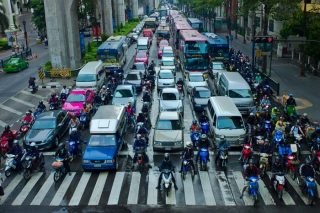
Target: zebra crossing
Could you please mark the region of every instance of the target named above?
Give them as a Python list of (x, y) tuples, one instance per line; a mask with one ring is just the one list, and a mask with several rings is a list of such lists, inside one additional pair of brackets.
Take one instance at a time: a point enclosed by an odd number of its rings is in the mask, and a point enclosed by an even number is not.
[[(159, 175), (159, 171), (150, 170), (148, 173), (132, 172), (103, 172), (99, 173), (81, 172), (72, 172), (71, 175), (66, 175), (62, 181), (57, 183), (53, 182), (53, 172), (45, 173), (41, 172), (35, 173), (29, 181), (25, 181), (20, 174), (4, 182), (4, 188), (5, 194), (0, 201), (0, 205), (25, 206), (70, 206), (87, 205), (91, 206), (104, 205), (147, 205), (151, 206), (160, 205), (191, 206), (251, 206), (255, 204), (246, 192), (242, 200), (239, 197), (245, 182), (240, 171), (230, 171), (227, 173), (216, 171), (201, 171), (193, 179), (189, 173), (183, 181), (178, 171), (175, 175), (178, 187), (176, 192), (173, 188), (167, 197), (164, 192), (155, 189), (157, 185)], [(287, 184), (290, 184), (290, 192), (284, 191), (282, 200), (278, 199), (270, 183), (271, 172), (267, 176), (259, 181), (260, 200), (259, 205), (273, 206), (278, 205), (304, 205), (309, 203), (308, 198), (302, 194), (298, 185), (290, 176), (286, 176)]]

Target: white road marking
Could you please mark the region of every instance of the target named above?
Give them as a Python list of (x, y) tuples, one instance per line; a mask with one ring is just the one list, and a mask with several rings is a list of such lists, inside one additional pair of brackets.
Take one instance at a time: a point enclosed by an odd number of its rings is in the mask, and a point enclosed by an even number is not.
[(127, 204), (138, 204), (138, 200), (139, 190), (141, 175), (139, 172), (132, 172), (132, 176), (131, 181), (129, 192)]
[(4, 194), (1, 198), (0, 201), (0, 205), (2, 205), (10, 195), (12, 192), (18, 185), (23, 178), (23, 176), (21, 175), (16, 175), (13, 180), (12, 179), (8, 186), (4, 188)]
[(84, 192), (88, 182), (90, 178), (92, 173), (90, 172), (84, 172), (81, 177), (80, 181), (79, 181), (75, 191), (74, 192), (72, 197), (69, 203), (69, 206), (75, 206), (79, 205), (81, 198)]
[(43, 174), (43, 172), (36, 172), (27, 183), (19, 194), (13, 202), (12, 204), (13, 206), (20, 205), (21, 205), (35, 185), (41, 177)]
[(20, 92), (26, 95), (33, 96), (40, 99), (46, 99), (48, 98), (40, 95), (34, 94), (33, 94), (30, 92), (23, 90), (21, 91)]
[(76, 173), (74, 172), (72, 172), (71, 175), (72, 176), (66, 175), (62, 183), (59, 188), (50, 204), (50, 206), (59, 206), (64, 196)]
[(206, 203), (206, 205), (212, 206), (216, 205), (216, 202), (213, 193), (212, 188), (211, 186), (209, 177), (208, 172), (200, 171), (199, 172), (199, 173), (201, 184), (205, 199)]
[(194, 205), (196, 204), (195, 199), (193, 184), (191, 175), (189, 172), (186, 176), (184, 181), (183, 182), (185, 198), (186, 205)]
[(158, 189), (157, 191), (156, 187), (158, 183), (158, 179), (159, 173), (155, 173), (154, 171), (150, 170), (149, 169), (148, 178), (148, 190), (147, 201), (147, 205), (157, 205), (157, 201)]
[(22, 104), (30, 107), (35, 107), (37, 106), (29, 102), (21, 100), (17, 98), (14, 97), (14, 96), (9, 98), (14, 101)]
[(8, 126), (8, 124), (1, 120), (0, 121), (0, 125), (1, 127), (5, 127), (7, 124)]
[(22, 115), (23, 113), (14, 109), (10, 107), (8, 107), (2, 104), (0, 104), (0, 108), (4, 109), (5, 110), (18, 115)]
[(34, 198), (30, 205), (40, 205), (46, 195), (50, 189), (54, 182), (53, 178), (54, 176), (54, 172), (52, 172), (47, 179), (37, 194)]
[(293, 188), (303, 201), (307, 206), (310, 203), (308, 198), (302, 193), (300, 188), (296, 182), (296, 181), (293, 180), (290, 176), (291, 175), (285, 175), (286, 180), (288, 181)]
[(99, 205), (99, 203), (103, 190), (108, 174), (107, 172), (100, 172), (99, 176), (96, 183), (93, 191), (90, 198), (88, 205)]
[(263, 181), (261, 181), (263, 180), (259, 181), (259, 191), (262, 198), (266, 206), (267, 205), (275, 205), (275, 203), (272, 197)]
[(117, 172), (115, 176), (112, 188), (109, 196), (108, 205), (117, 205), (118, 203), (121, 190), (124, 178), (125, 172)]
[[(238, 187), (238, 188), (240, 192), (241, 193), (245, 184), (242, 174), (240, 171), (233, 171), (234, 178)], [(246, 191), (243, 196), (243, 200), (246, 206), (253, 206), (254, 204), (254, 203), (253, 199), (250, 198), (247, 192), (248, 191)]]
[[(221, 191), (224, 202), (226, 206), (235, 206), (236, 204), (233, 197), (227, 178), (223, 172), (218, 172), (216, 173), (219, 186), (219, 187)], [(215, 174), (213, 173), (209, 173), (213, 175)]]
[(172, 183), (171, 189), (168, 196), (164, 195), (166, 196), (166, 204), (169, 205), (176, 205), (176, 201), (175, 190), (173, 186), (173, 185)]

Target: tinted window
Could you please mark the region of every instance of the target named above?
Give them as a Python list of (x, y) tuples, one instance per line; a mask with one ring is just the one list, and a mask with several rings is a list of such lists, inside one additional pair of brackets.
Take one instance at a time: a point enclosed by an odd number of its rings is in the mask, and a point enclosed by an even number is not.
[(162, 61), (162, 65), (165, 66), (174, 66), (174, 61)]
[(85, 96), (82, 94), (70, 94), (67, 99), (66, 102), (70, 102), (68, 103), (75, 102), (84, 102), (85, 100)]
[(132, 97), (133, 95), (131, 91), (132, 90), (125, 89), (121, 89), (123, 90), (117, 90), (115, 93), (114, 97), (117, 98), (125, 98)]
[(91, 82), (96, 80), (96, 75), (94, 74), (79, 74), (77, 77), (76, 81), (79, 82)]
[(116, 140), (115, 135), (92, 135), (90, 138), (89, 142), (89, 146), (97, 147), (108, 146), (116, 146)]
[(162, 79), (173, 79), (174, 77), (172, 73), (170, 72), (160, 72), (159, 74), (159, 78)]
[(177, 95), (174, 93), (163, 93), (162, 95), (162, 99), (165, 100), (178, 100)]
[(217, 122), (217, 128), (220, 129), (240, 129), (244, 128), (242, 120), (243, 119), (239, 116), (220, 116), (222, 117), (218, 117)]
[(40, 130), (41, 129), (54, 129), (56, 125), (55, 125), (56, 123), (54, 118), (52, 119), (37, 119), (31, 128), (35, 130), (36, 129)]
[(213, 69), (222, 70), (220, 69), (225, 69), (224, 65), (222, 64), (212, 64)]
[(232, 98), (250, 98), (251, 96), (251, 91), (247, 89), (232, 89), (234, 90), (229, 90), (229, 97)]
[(196, 98), (207, 98), (211, 97), (210, 91), (206, 90), (201, 90), (199, 91), (195, 91), (195, 94), (194, 94)]
[(203, 82), (204, 80), (203, 76), (199, 75), (189, 75), (189, 81), (194, 82)]
[(181, 122), (178, 120), (159, 120), (157, 124), (157, 125), (156, 129), (159, 130), (181, 130), (182, 128)]
[(135, 74), (128, 74), (126, 78), (128, 80), (139, 80), (140, 79), (139, 75)]

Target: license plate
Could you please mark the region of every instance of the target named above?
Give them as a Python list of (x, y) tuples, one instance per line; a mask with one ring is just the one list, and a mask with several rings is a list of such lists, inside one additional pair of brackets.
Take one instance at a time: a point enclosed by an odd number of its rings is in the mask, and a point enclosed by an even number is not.
[(101, 164), (94, 164), (94, 167), (99, 168), (101, 167)]

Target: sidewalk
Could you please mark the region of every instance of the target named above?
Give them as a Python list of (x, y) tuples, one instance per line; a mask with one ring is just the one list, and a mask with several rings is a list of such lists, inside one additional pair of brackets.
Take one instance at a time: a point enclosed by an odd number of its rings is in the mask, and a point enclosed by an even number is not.
[[(297, 62), (287, 58), (277, 58), (275, 55), (272, 60), (271, 73), (271, 78), (276, 81), (280, 83), (280, 96), (285, 94), (292, 93), (296, 99), (298, 104), (297, 109), (299, 113), (308, 113), (309, 117), (315, 120), (320, 120), (320, 111), (318, 110), (320, 107), (320, 96), (318, 93), (320, 89), (320, 78), (314, 76), (307, 73), (305, 78), (300, 76), (300, 68)], [(243, 38), (239, 33), (237, 39), (234, 38), (230, 46), (236, 50), (242, 51), (243, 53), (251, 58), (252, 52), (252, 46), (251, 41), (247, 41), (247, 43), (243, 45)], [(225, 37), (226, 34), (220, 34)]]

